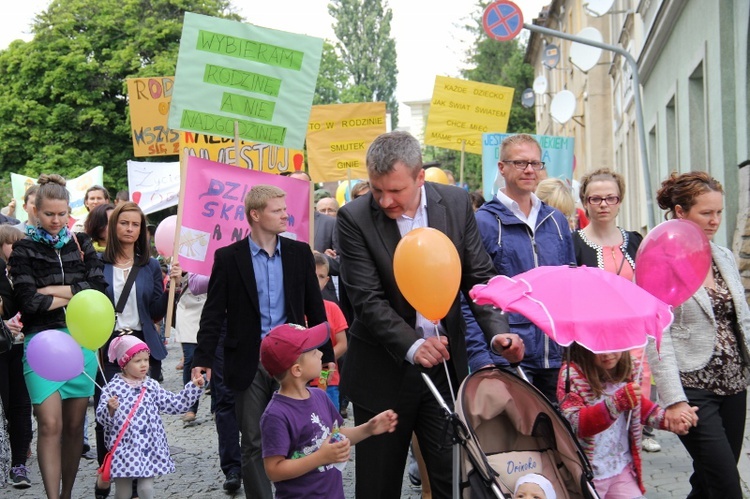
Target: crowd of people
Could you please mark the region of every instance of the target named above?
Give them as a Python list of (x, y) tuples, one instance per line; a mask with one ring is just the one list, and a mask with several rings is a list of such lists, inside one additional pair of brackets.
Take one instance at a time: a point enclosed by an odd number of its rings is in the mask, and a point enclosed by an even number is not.
[[(154, 478), (175, 470), (159, 414), (182, 414), (186, 424), (196, 420), (200, 393), (210, 387), (224, 491), (235, 493), (243, 484), (246, 497), (344, 497), (340, 468), (356, 443), (356, 497), (399, 497), (411, 446), (423, 474), (409, 473), (436, 497), (452, 497), (452, 448), (440, 404), (422, 379), (425, 374), (449, 405), (467, 374), (492, 365), (502, 369), (520, 364), (529, 381), (567, 417), (593, 469), (595, 487), (601, 497), (641, 497), (644, 493), (640, 452), (659, 450), (653, 428), (677, 433), (694, 462), (690, 497), (742, 498), (737, 464), (743, 440), (750, 355), (750, 312), (731, 251), (711, 243), (712, 266), (700, 290), (674, 310), (674, 322), (664, 334), (662, 346), (624, 352), (593, 353), (574, 343), (567, 352), (528, 318), (472, 302), (468, 291), (497, 275), (514, 276), (541, 266), (587, 265), (633, 281), (642, 234), (616, 225), (625, 194), (624, 177), (609, 168), (589, 172), (581, 179), (578, 202), (566, 182), (547, 177), (541, 147), (531, 135), (517, 134), (502, 141), (498, 170), (504, 185), (491, 200), (452, 185), (426, 182), (419, 142), (406, 132), (390, 132), (375, 139), (367, 153), (368, 180), (353, 185), (342, 207), (332, 195), (316, 191), (313, 246), (281, 236), (288, 224), (285, 190), (269, 185), (252, 186), (244, 201), (249, 236), (216, 251), (211, 276), (184, 273), (176, 260), (167, 269), (152, 256), (148, 221), (139, 207), (120, 192), (112, 204), (106, 188), (94, 185), (85, 195), (88, 215), (69, 229), (69, 198), (63, 177), (43, 174), (23, 198), (29, 221), (0, 224), (0, 312), (16, 341), (0, 358), (0, 442), (0, 468), (14, 488), (27, 488), (33, 481), (27, 464), (32, 438), (32, 409), (37, 422), (37, 459), (46, 497), (70, 499), (81, 455), (88, 452), (86, 406), (94, 397), (96, 448), (100, 468), (91, 495), (121, 499), (154, 497)], [(85, 373), (66, 381), (50, 381), (34, 373), (24, 353), (31, 338), (53, 328), (68, 333), (64, 309), (75, 294), (90, 288), (104, 293), (114, 306), (116, 322), (110, 339), (96, 352), (83, 348)], [(399, 290), (393, 267), (395, 248), (408, 232), (425, 226), (439, 230), (453, 242), (461, 262), (459, 290), (446, 316), (436, 323), (415, 310)], [(675, 173), (663, 181), (656, 200), (668, 218), (691, 220), (712, 240), (721, 222), (724, 195), (721, 184), (704, 172)], [(176, 337), (181, 344), (184, 389), (178, 394), (163, 390), (161, 361), (168, 355), (159, 328), (169, 306), (166, 285), (177, 286)], [(532, 474), (517, 482), (514, 497), (555, 497), (547, 478)], [(311, 183), (306, 172), (293, 172), (288, 176)], [(355, 427), (343, 425), (352, 404)]]

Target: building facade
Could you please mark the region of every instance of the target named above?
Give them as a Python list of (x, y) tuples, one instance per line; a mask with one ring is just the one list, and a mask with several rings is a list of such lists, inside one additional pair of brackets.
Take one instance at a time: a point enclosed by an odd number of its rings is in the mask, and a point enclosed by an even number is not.
[[(750, 0), (616, 0), (608, 13), (599, 17), (588, 16), (585, 9), (586, 0), (553, 0), (534, 22), (549, 28), (575, 34), (588, 25), (601, 31), (604, 43), (624, 48), (638, 61), (650, 184), (645, 186), (634, 101), (633, 70), (623, 57), (604, 50), (597, 65), (585, 75), (569, 63), (570, 42), (546, 39), (538, 34), (532, 34), (527, 52), (527, 61), (534, 65), (537, 75), (548, 74), (548, 95), (537, 95), (537, 133), (571, 135), (576, 138), (577, 177), (601, 166), (612, 166), (626, 177), (628, 192), (619, 223), (628, 229), (643, 230), (647, 229), (650, 208), (657, 223), (664, 217), (653, 200), (662, 180), (673, 171), (705, 170), (722, 182), (726, 191), (724, 224), (715, 238), (716, 243), (731, 245), (739, 252), (747, 216), (749, 167), (738, 172), (737, 165), (750, 157), (748, 117), (749, 113), (748, 28), (750, 24)], [(577, 97), (577, 108), (573, 119), (564, 125), (557, 124), (548, 116), (551, 96), (563, 89), (571, 90)], [(546, 43), (556, 43), (562, 50), (561, 69), (549, 70), (541, 64), (541, 56)]]

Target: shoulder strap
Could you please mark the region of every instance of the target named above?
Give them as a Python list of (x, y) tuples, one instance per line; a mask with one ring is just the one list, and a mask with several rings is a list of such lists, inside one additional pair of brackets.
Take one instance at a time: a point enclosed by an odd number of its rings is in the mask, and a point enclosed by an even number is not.
[(120, 431), (116, 440), (113, 444), (112, 448), (110, 449), (113, 454), (123, 436), (129, 425), (131, 419), (138, 407), (146, 391), (146, 387), (145, 382), (142, 387), (141, 392), (138, 398), (134, 404), (125, 421)]
[(84, 261), (84, 252), (78, 240), (75, 232), (71, 232), (72, 238), (78, 248), (78, 250), (80, 255), (81, 261)]
[(131, 268), (131, 270), (121, 292), (119, 299), (115, 308), (115, 312), (119, 314), (123, 311), (125, 305), (136, 277), (140, 269), (140, 266), (134, 264)]

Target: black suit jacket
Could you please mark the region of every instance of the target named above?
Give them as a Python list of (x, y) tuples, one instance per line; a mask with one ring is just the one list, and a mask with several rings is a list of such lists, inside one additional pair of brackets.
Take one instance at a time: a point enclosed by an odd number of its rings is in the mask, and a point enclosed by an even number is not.
[[(223, 323), (226, 318), (227, 330), (224, 345), (224, 379), (227, 386), (234, 390), (244, 390), (250, 386), (258, 368), (261, 337), (261, 322), (257, 288), (248, 239), (244, 239), (216, 251), (205, 305), (202, 313), (193, 362), (194, 366), (212, 366)], [(304, 325), (313, 326), (326, 321), (325, 311), (316, 275), (312, 252), (308, 244), (280, 237), (286, 313), (286, 322)], [(334, 358), (330, 342), (323, 347), (323, 362), (331, 362)]]
[[(339, 210), (337, 226), (341, 255), (341, 276), (354, 311), (354, 320), (349, 329), (350, 339), (341, 380), (341, 390), (354, 402), (375, 413), (393, 407), (402, 383), (422, 383), (417, 367), (405, 360), (407, 351), (420, 337), (415, 330), (416, 312), (401, 293), (396, 283), (393, 270), (393, 255), (401, 238), (396, 221), (387, 217), (374, 200), (370, 193), (347, 204)], [(475, 284), (485, 283), (496, 274), (492, 263), (481, 242), (468, 193), (460, 188), (426, 182), (425, 189), (427, 200), (427, 215), (429, 226), (446, 234), (456, 246), (462, 265), (461, 291), (467, 294)], [(458, 294), (447, 315), (441, 322), (450, 341), (451, 362), (456, 379), (460, 382), (468, 373), (464, 323)], [(509, 331), (507, 319), (499, 310), (478, 306), (468, 300), (482, 329), (488, 337)]]

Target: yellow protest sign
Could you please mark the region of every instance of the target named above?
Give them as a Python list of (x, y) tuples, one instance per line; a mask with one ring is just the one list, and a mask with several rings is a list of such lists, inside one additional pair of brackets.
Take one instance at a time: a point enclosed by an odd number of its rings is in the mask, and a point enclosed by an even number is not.
[(175, 155), (179, 153), (179, 132), (168, 129), (167, 122), (174, 81), (172, 75), (163, 77), (137, 78), (126, 79), (131, 121), (131, 132), (135, 157), (142, 157)]
[(181, 159), (185, 154), (198, 157), (216, 162), (235, 165), (248, 169), (277, 174), (289, 171), (298, 171), (304, 168), (304, 156), (303, 151), (266, 144), (240, 141), (239, 161), (235, 161), (236, 152), (234, 140), (226, 138), (191, 132), (181, 132), (180, 155)]
[(462, 143), (465, 142), (465, 151), (482, 155), (482, 134), (486, 132), (506, 132), (514, 92), (513, 88), (441, 76), (437, 75), (425, 131), (425, 144), (462, 151)]
[(386, 106), (384, 102), (318, 105), (312, 107), (307, 133), (307, 150), (310, 176), (314, 182), (324, 182), (344, 180), (348, 178), (359, 179), (367, 178), (365, 158), (367, 150), (376, 137), (386, 132)]

